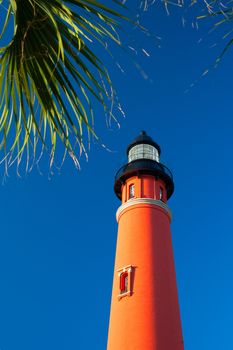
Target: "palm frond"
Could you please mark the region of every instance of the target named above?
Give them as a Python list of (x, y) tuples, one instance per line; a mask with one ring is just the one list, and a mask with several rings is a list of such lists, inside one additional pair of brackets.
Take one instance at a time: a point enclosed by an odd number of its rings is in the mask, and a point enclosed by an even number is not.
[[(36, 160), (44, 150), (51, 155), (51, 166), (54, 159), (58, 138), (62, 143), (66, 152), (70, 155), (76, 165), (79, 165), (78, 154), (86, 151), (91, 136), (98, 140), (94, 127), (94, 114), (92, 104), (93, 98), (103, 106), (104, 111), (108, 111), (111, 102), (105, 86), (112, 91), (113, 86), (106, 67), (95, 52), (97, 42), (106, 51), (106, 41), (110, 41), (120, 46), (121, 42), (117, 33), (120, 20), (127, 20), (123, 15), (95, 0), (23, 0), (9, 0), (3, 26), (0, 32), (1, 38), (7, 31), (13, 16), (14, 32), (11, 42), (0, 48), (0, 151), (7, 166), (15, 162), (20, 163), (25, 153), (27, 160), (31, 159)], [(122, 7), (117, 1), (112, 1), (121, 11)]]
[(215, 66), (220, 62), (222, 58), (228, 50), (233, 44), (233, 39), (232, 35), (233, 31), (233, 14), (232, 1), (222, 2), (218, 0), (212, 0), (208, 2), (204, 2), (203, 14), (197, 17), (199, 20), (211, 18), (213, 19), (213, 26), (211, 31), (221, 28), (222, 40), (228, 39), (227, 43), (224, 46), (221, 53), (220, 53), (215, 62)]

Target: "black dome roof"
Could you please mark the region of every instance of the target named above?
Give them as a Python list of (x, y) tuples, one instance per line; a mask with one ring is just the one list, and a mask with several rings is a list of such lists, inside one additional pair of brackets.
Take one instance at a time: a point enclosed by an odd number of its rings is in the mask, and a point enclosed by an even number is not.
[(147, 135), (145, 131), (141, 131), (140, 135), (131, 143), (128, 145), (127, 150), (127, 156), (131, 148), (139, 144), (148, 144), (153, 146), (158, 150), (159, 156), (161, 152), (160, 146), (151, 138), (151, 137)]

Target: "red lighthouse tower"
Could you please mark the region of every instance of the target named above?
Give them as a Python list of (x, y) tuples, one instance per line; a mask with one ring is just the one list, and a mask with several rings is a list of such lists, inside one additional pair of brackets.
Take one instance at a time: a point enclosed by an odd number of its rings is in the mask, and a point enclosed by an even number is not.
[(174, 263), (170, 227), (171, 213), (166, 201), (171, 197), (174, 190), (172, 174), (167, 167), (160, 163), (159, 159), (161, 151), (159, 145), (143, 131), (127, 148), (128, 162), (117, 172), (115, 180), (115, 193), (122, 203), (117, 212), (118, 234), (112, 295), (108, 342), (107, 350), (183, 350), (182, 333), (179, 308)]

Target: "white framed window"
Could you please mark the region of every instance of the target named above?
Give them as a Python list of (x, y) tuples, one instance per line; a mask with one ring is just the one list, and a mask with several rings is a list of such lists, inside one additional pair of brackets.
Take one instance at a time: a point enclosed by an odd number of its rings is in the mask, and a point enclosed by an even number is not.
[(123, 294), (128, 292), (129, 279), (128, 272), (122, 272), (120, 276), (120, 294)]
[(163, 194), (163, 189), (160, 185), (159, 190), (159, 199), (163, 201), (164, 197), (163, 198), (164, 192)]
[(118, 272), (119, 286), (119, 292), (118, 296), (119, 300), (124, 297), (127, 296), (131, 296), (132, 294), (132, 275), (133, 267), (132, 265), (128, 265), (128, 266), (123, 267), (116, 272)]
[(129, 199), (136, 197), (135, 196), (135, 185), (134, 184), (130, 184), (129, 187)]

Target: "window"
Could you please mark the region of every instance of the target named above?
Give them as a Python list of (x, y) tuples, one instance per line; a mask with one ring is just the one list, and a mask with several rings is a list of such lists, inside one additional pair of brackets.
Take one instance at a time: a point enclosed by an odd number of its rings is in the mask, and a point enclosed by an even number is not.
[(134, 184), (131, 184), (129, 187), (129, 199), (136, 197), (135, 196), (135, 188)]
[(123, 298), (124, 297), (133, 295), (132, 294), (132, 273), (133, 269), (132, 265), (128, 265), (118, 270), (119, 286), (119, 292), (118, 296), (119, 300)]
[(159, 199), (163, 201), (163, 189), (160, 185), (159, 192)]
[(120, 294), (123, 294), (128, 292), (128, 281), (129, 279), (128, 272), (123, 272), (122, 274), (121, 272), (120, 279)]

